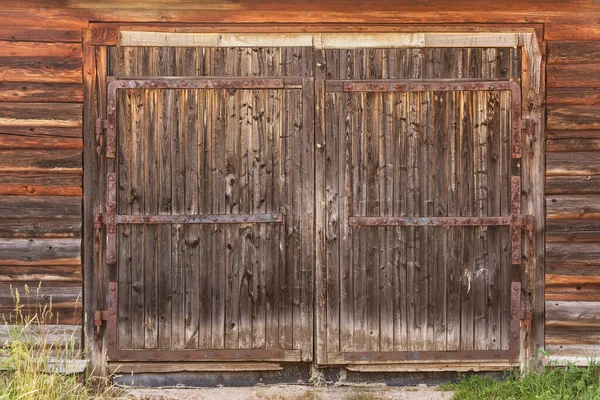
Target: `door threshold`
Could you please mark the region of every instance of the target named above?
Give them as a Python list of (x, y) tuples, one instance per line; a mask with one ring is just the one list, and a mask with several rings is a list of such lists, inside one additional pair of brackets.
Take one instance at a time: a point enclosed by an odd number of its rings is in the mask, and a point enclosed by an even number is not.
[(469, 362), (426, 363), (413, 363), (391, 364), (372, 364), (350, 365), (345, 366), (346, 369), (353, 372), (424, 372), (447, 371), (473, 372), (486, 371), (502, 371), (514, 368), (519, 367), (519, 364), (514, 362), (475, 362), (471, 361)]

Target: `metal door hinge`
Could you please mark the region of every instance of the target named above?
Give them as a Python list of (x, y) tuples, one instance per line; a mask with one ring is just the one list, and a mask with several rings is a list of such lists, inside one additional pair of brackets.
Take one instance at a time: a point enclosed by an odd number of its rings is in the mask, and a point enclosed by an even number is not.
[(532, 313), (530, 310), (526, 310), (522, 309), (519, 314), (519, 319), (524, 322), (522, 323), (526, 326), (530, 326), (531, 325), (532, 317)]
[(96, 148), (97, 154), (100, 155), (102, 151), (103, 143), (104, 142), (103, 135), (104, 131), (108, 129), (109, 123), (108, 125), (108, 120), (100, 118), (98, 118), (95, 125), (96, 143), (97, 147)]
[(100, 241), (100, 235), (103, 223), (102, 214), (98, 213), (97, 212), (94, 216), (94, 251), (96, 255), (99, 253)]
[(94, 324), (96, 328), (96, 331), (99, 332), (101, 325), (102, 327), (103, 321), (108, 321), (108, 311), (106, 310), (96, 310), (94, 314)]

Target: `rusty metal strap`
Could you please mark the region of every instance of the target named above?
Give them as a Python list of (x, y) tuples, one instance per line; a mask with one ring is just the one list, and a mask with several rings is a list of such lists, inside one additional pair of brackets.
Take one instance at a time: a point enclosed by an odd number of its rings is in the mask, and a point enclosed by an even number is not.
[(108, 173), (107, 176), (106, 199), (106, 212), (103, 216), (102, 221), (106, 225), (107, 239), (107, 264), (116, 264), (116, 173)]
[(494, 225), (511, 225), (512, 221), (509, 215), (504, 217), (349, 217), (349, 225), (352, 226), (449, 226), (471, 226)]
[(527, 216), (511, 215), (512, 216), (492, 217), (348, 217), (349, 226), (434, 226), (441, 227), (464, 226), (510, 226), (515, 225), (520, 226), (529, 220)]
[(255, 214), (223, 214), (201, 215), (116, 215), (116, 224), (221, 224), (244, 223), (279, 223), (283, 222), (283, 214), (279, 213), (259, 213)]

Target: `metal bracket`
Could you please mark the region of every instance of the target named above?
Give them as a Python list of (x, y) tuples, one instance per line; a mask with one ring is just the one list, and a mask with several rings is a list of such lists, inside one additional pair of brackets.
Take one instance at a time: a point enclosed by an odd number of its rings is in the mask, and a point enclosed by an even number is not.
[(96, 150), (96, 151), (99, 157), (101, 155), (104, 140), (104, 136), (103, 135), (104, 131), (108, 129), (109, 125), (107, 120), (101, 118), (97, 118), (95, 123), (96, 145), (97, 145)]
[(94, 252), (96, 255), (99, 253), (100, 243), (100, 234), (102, 227), (102, 214), (98, 213), (97, 212), (94, 216)]
[(520, 321), (522, 321), (525, 326), (529, 326), (531, 325), (532, 317), (532, 313), (530, 310), (526, 310), (522, 309), (521, 311), (520, 309), (519, 317)]
[(106, 245), (107, 251), (107, 264), (111, 265), (116, 264), (116, 226), (117, 222), (116, 211), (116, 173), (109, 173), (107, 176), (106, 199), (106, 213), (103, 217), (103, 221), (107, 228), (107, 241)]
[(518, 129), (513, 131), (512, 158), (521, 158), (522, 148), (522, 131), (525, 130), (527, 131), (528, 138), (534, 137), (535, 131), (535, 124), (534, 120), (530, 119), (520, 119)]
[(96, 328), (98, 334), (103, 323), (103, 321), (107, 321), (109, 317), (109, 315), (108, 310), (96, 310), (94, 313), (94, 325)]

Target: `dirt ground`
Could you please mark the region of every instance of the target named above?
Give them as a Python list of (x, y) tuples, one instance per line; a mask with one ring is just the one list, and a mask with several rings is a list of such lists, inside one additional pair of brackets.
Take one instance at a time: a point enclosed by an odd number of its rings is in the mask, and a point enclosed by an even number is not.
[(177, 399), (192, 400), (216, 399), (235, 400), (368, 400), (404, 399), (409, 400), (426, 400), (450, 399), (453, 393), (440, 391), (435, 387), (420, 386), (416, 387), (395, 387), (373, 386), (361, 387), (355, 386), (345, 387), (318, 387), (286, 385), (235, 388), (146, 388), (126, 389), (121, 399), (156, 400), (173, 400)]

